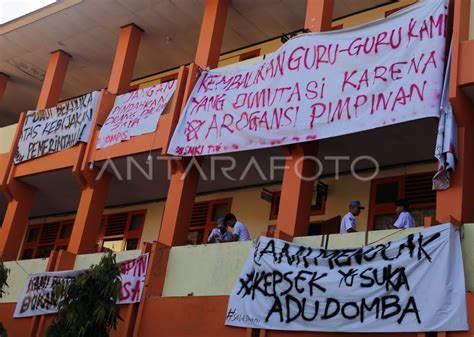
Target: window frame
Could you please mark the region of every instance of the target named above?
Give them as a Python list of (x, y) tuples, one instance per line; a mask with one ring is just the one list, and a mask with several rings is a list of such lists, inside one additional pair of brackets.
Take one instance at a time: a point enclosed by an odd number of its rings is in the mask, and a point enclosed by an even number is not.
[[(395, 206), (393, 202), (381, 204), (376, 204), (376, 189), (378, 185), (393, 182), (398, 182), (398, 190), (397, 199), (405, 198), (406, 194), (405, 187), (406, 178), (410, 177), (428, 175), (434, 175), (436, 172), (430, 171), (416, 173), (399, 175), (381, 178), (373, 179), (371, 182), (369, 203), (368, 216), (368, 230), (374, 230), (374, 223), (376, 216), (385, 215), (395, 215)], [(436, 207), (436, 201), (432, 203), (418, 203), (410, 204), (410, 209), (422, 209)]]
[(232, 204), (233, 198), (221, 198), (219, 199), (215, 199), (203, 201), (195, 202), (193, 206), (193, 210), (195, 205), (202, 204), (209, 204), (208, 208), (205, 225), (191, 227), (189, 223), (188, 229), (188, 233), (199, 230), (204, 229), (203, 238), (203, 243), (198, 243), (195, 245), (207, 244), (209, 235), (212, 229), (216, 228), (217, 224), (217, 220), (212, 220), (212, 212), (214, 205), (223, 204), (227, 204), (227, 209), (226, 213), (230, 213), (232, 208)]
[[(281, 197), (281, 190), (277, 191), (272, 191), (272, 196), (269, 220), (275, 220), (278, 218), (279, 204)], [(311, 211), (310, 216), (324, 215), (325, 214), (327, 199), (327, 190), (326, 193), (322, 197), (321, 209), (314, 209), (312, 204), (311, 207)], [(317, 187), (318, 181), (315, 181), (314, 186), (314, 190), (318, 191), (317, 190)]]
[[(25, 251), (32, 250), (32, 254), (31, 259), (42, 258), (46, 258), (50, 256), (37, 256), (38, 250), (45, 247), (52, 246), (54, 247), (51, 250), (58, 250), (63, 249), (68, 247), (70, 239), (70, 233), (69, 237), (64, 238), (60, 238), (61, 231), (64, 227), (72, 224), (72, 227), (74, 224), (74, 219), (69, 219), (67, 220), (55, 221), (29, 225), (27, 228), (20, 252), (19, 260), (24, 260)], [(40, 243), (40, 239), (44, 230), (44, 226), (58, 223), (58, 230), (55, 238), (53, 243), (53, 241), (46, 243)], [(39, 229), (38, 234), (34, 242), (27, 242), (28, 235), (32, 229)]]
[[(119, 251), (125, 251), (126, 249), (127, 240), (134, 239), (138, 239), (137, 247), (136, 250), (140, 246), (143, 230), (146, 220), (147, 209), (141, 209), (125, 212), (120, 212), (107, 214), (102, 216), (101, 222), (102, 222), (100, 231), (98, 239), (97, 251), (98, 253), (103, 252), (103, 246), (104, 242), (115, 239), (122, 239), (122, 243), (121, 247)], [(110, 235), (106, 236), (105, 234), (108, 222), (109, 217), (118, 214), (127, 214), (127, 220), (123, 234)], [(131, 219), (135, 215), (143, 215), (143, 222), (139, 230), (130, 230)]]

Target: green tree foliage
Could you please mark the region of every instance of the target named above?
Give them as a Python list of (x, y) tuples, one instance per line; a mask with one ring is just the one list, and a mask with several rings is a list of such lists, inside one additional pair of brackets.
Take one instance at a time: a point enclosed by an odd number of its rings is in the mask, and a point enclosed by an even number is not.
[[(5, 293), (5, 288), (8, 287), (7, 281), (9, 272), (9, 269), (5, 267), (5, 266), (2, 260), (0, 258), (0, 298), (2, 298)], [(1, 322), (0, 323), (0, 337), (7, 337), (7, 333)]]
[(56, 295), (60, 298), (58, 305), (58, 313), (53, 323), (46, 331), (46, 337), (105, 337), (109, 336), (109, 332), (112, 328), (116, 329), (117, 323), (120, 318), (118, 301), (120, 293), (121, 286), (119, 265), (116, 262), (115, 254), (108, 252), (101, 260), (99, 264), (91, 267), (90, 271), (82, 275), (72, 282), (66, 285), (60, 285), (55, 288)]

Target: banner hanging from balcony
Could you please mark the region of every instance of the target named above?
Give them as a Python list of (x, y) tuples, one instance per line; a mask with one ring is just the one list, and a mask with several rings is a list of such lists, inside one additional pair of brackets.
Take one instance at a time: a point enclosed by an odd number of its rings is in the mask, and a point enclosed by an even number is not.
[(91, 124), (97, 105), (100, 92), (97, 91), (60, 103), (55, 107), (42, 110), (33, 110), (27, 112), (25, 121), (14, 158), (14, 163), (17, 164), (32, 159), (71, 148), (79, 142), (88, 142), (91, 128)]
[(168, 153), (183, 156), (196, 156), (262, 148), (332, 137), (427, 117), (438, 117), (444, 69), (447, 11), (445, 0), (420, 1), (388, 17), (362, 26), (330, 32), (304, 34), (291, 39), (270, 56), (254, 64), (221, 68), (202, 72), (191, 94), (171, 141)]
[(148, 133), (155, 132), (159, 119), (175, 90), (176, 86), (176, 80), (171, 81), (137, 90), (129, 93), (118, 96), (113, 107), (100, 131), (96, 148), (98, 149), (107, 147), (130, 139), (130, 137), (137, 136)]
[[(51, 272), (37, 273), (29, 275), (15, 309), (14, 318), (35, 316), (40, 315), (58, 313), (57, 304), (59, 299), (54, 294), (54, 287), (58, 284), (67, 284), (73, 281), (89, 270), (70, 270), (72, 271)], [(141, 301), (148, 263), (149, 254), (144, 254), (136, 258), (118, 263), (120, 267), (121, 274), (120, 274), (122, 285), (119, 302), (119, 304), (124, 304), (137, 303)]]
[(230, 296), (225, 325), (261, 329), (322, 332), (398, 332), (455, 331), (468, 329), (463, 264), (459, 232), (449, 223), (424, 230), (400, 240), (352, 249), (324, 250), (301, 246), (272, 238), (260, 237), (253, 249)]

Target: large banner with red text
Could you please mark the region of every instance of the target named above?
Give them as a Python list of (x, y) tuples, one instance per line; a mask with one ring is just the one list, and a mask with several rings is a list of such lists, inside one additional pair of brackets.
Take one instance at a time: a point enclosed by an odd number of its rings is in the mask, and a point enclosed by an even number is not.
[(190, 96), (170, 144), (168, 153), (183, 156), (196, 156), (262, 148), (328, 138), (427, 117), (438, 117), (444, 70), (447, 15), (446, 0), (421, 1), (386, 18), (360, 26), (337, 31), (305, 34), (292, 38), (275, 52), (264, 59), (253, 64), (231, 66), (202, 72)]
[(149, 133), (156, 131), (157, 126), (159, 119), (175, 90), (176, 84), (175, 80), (133, 91), (119, 96), (115, 100), (114, 105), (106, 120), (100, 130), (96, 148), (98, 149), (107, 147), (130, 139), (131, 137)]
[(459, 331), (468, 329), (463, 263), (459, 231), (449, 224), (445, 224), (426, 229), (399, 240), (348, 249), (327, 250), (296, 245), (280, 240), (261, 236), (254, 246), (230, 296), (225, 324), (231, 326), (276, 330), (346, 332), (400, 332)]
[[(35, 273), (29, 275), (15, 309), (14, 316), (15, 318), (58, 313), (57, 304), (59, 299), (54, 292), (54, 287), (59, 284), (69, 284), (88, 271), (86, 270), (71, 270), (69, 271)], [(149, 254), (145, 254), (133, 259), (125, 261), (119, 263), (121, 280), (122, 286), (120, 295), (119, 304), (139, 303), (141, 299), (147, 270)]]

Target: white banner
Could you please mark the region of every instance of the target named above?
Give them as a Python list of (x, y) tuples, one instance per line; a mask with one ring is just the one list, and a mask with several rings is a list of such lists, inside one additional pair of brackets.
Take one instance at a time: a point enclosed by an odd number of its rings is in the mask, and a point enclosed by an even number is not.
[[(89, 270), (70, 270), (72, 271), (51, 272), (35, 273), (29, 275), (15, 309), (14, 318), (51, 314), (57, 313), (57, 305), (58, 299), (54, 294), (54, 287), (58, 284), (68, 284)], [(147, 270), (149, 254), (145, 254), (133, 259), (120, 262), (121, 278), (122, 286), (119, 300), (119, 304), (139, 303), (141, 299)]]
[(351, 249), (323, 250), (296, 245), (275, 239), (261, 237), (253, 249), (230, 296), (225, 325), (264, 329), (304, 331), (349, 332), (407, 332), (468, 330), (463, 263), (459, 233), (449, 223), (427, 229), (397, 241)]
[(113, 107), (100, 131), (96, 148), (98, 149), (107, 147), (121, 142), (127, 140), (131, 137), (153, 132), (156, 130), (159, 119), (162, 113), (173, 94), (176, 87), (176, 80), (141, 89), (118, 96)]
[(291, 39), (267, 58), (254, 64), (220, 68), (202, 73), (191, 94), (171, 141), (168, 153), (183, 156), (196, 156), (269, 147), (332, 137), (427, 117), (438, 117), (444, 68), (447, 10), (444, 0), (430, 0), (417, 3), (386, 18), (362, 26), (330, 32), (304, 34)]
[(100, 92), (97, 91), (60, 103), (55, 107), (42, 110), (36, 110), (28, 111), (14, 159), (15, 164), (73, 147), (79, 142), (88, 142), (91, 128), (91, 124), (97, 105)]

